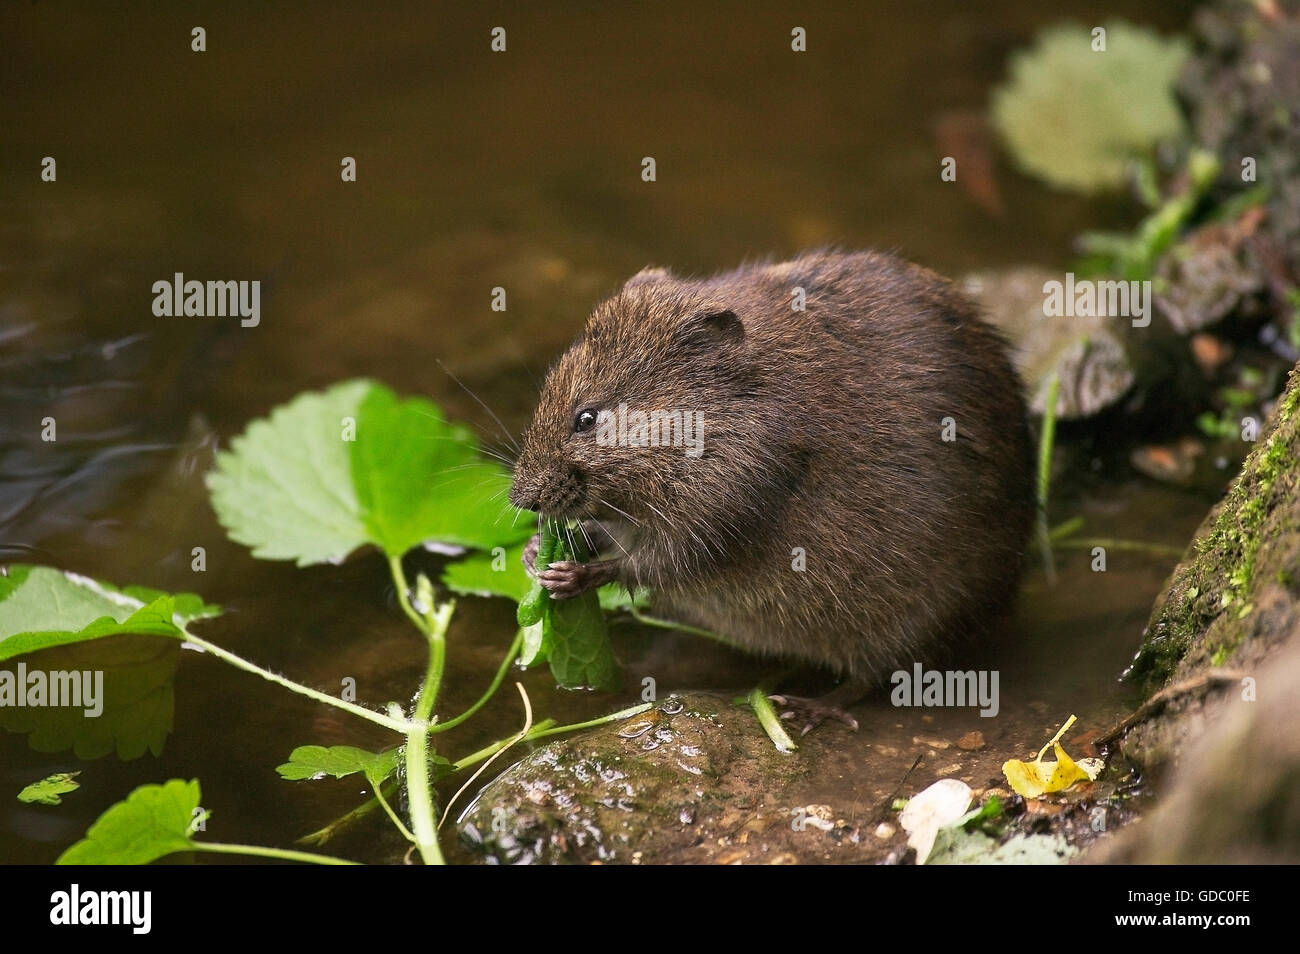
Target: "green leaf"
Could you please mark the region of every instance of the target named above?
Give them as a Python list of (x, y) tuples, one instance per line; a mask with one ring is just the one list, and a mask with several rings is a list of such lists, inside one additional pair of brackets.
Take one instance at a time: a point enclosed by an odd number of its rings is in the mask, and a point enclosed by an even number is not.
[(981, 806), (969, 812), (955, 824), (967, 830), (979, 830), (991, 835), (997, 835), (1001, 833), (1001, 829), (1005, 826), (1004, 811), (999, 798), (994, 794)]
[(601, 607), (608, 612), (646, 608), (649, 604), (649, 591), (643, 588), (630, 591), (620, 583), (611, 583), (599, 588), (597, 593)]
[[(181, 655), (181, 642), (147, 635), (120, 635), (112, 638), (45, 649), (27, 663), (28, 679), (35, 668), (45, 672), (94, 672), (97, 716), (87, 718), (85, 706), (0, 706), (0, 729), (28, 736), (28, 744), (34, 751), (51, 753), (73, 750), (80, 760), (96, 759), (114, 752), (123, 761), (138, 758), (149, 752), (160, 757), (174, 721), (174, 678)], [(21, 662), (0, 663), (0, 680), (21, 676)], [(98, 683), (102, 671), (102, 688)]]
[(371, 543), (393, 557), (424, 541), (479, 549), (515, 542), (531, 534), (531, 520), (518, 520), (519, 512), (505, 503), (509, 475), (479, 455), (477, 443), (466, 428), (446, 422), (435, 405), (424, 399), (399, 400), (390, 390), (374, 382), (362, 379), (340, 383), (325, 391), (303, 394), (253, 423), (219, 455), (207, 482), (215, 512), (231, 538), (252, 548), (255, 557), (296, 561), (299, 566), (341, 561), (357, 548)]
[(549, 630), (542, 619), (535, 624), (522, 628), (523, 636), (523, 644), (518, 661), (519, 665), (525, 669), (537, 663), (546, 661), (549, 655)]
[[(571, 600), (555, 601), (528, 575), (522, 563), (523, 542), (500, 553), (478, 552), (445, 567), (442, 582), (455, 593), (485, 596), (503, 596), (519, 602), (539, 598), (542, 611), (540, 622), (522, 627), (524, 642), (519, 661), (524, 668), (549, 659), (552, 673), (561, 687), (611, 689), (619, 685), (619, 669), (609, 644), (605, 613), (647, 605), (646, 591), (630, 594), (619, 584), (610, 584)], [(572, 558), (568, 546), (549, 526), (542, 529), (548, 543), (555, 548), (550, 563)], [(543, 548), (539, 547), (538, 561), (542, 561)]]
[(62, 801), (61, 796), (77, 790), (80, 784), (74, 780), (79, 772), (58, 773), (24, 787), (17, 797), (19, 801), (31, 804), (60, 805)]
[(375, 385), (363, 400), (352, 458), (352, 475), (372, 539), (390, 555), (399, 555), (426, 541), (482, 549), (531, 537), (534, 517), (507, 504), (510, 477), (503, 469), (479, 456), (477, 442), (466, 427), (447, 423), (434, 403), (421, 399), (398, 400), (390, 390)]
[(499, 552), (480, 551), (447, 565), (442, 574), (442, 582), (452, 591), (461, 595), (492, 596), (504, 596), (519, 603), (534, 585), (522, 562), (523, 542)]
[(1072, 24), (1056, 25), (1040, 33), (1034, 46), (1011, 56), (1009, 80), (993, 93), (992, 120), (1021, 168), (1059, 188), (1090, 192), (1122, 187), (1130, 160), (1149, 152), (1158, 142), (1180, 136), (1184, 126), (1173, 88), (1189, 49), (1182, 39), (1167, 40), (1147, 28), (1114, 21), (1106, 23), (1106, 50), (1094, 51), (1090, 29)]
[(295, 747), (288, 762), (277, 767), (276, 771), (284, 778), (290, 780), (318, 779), (327, 776), (340, 778), (357, 773), (363, 773), (372, 786), (377, 787), (397, 769), (400, 751), (396, 748), (377, 753), (350, 746), (339, 746), (325, 747), (317, 745)]
[(206, 604), (194, 594), (169, 594), (141, 587), (118, 588), (83, 576), (41, 566), (15, 565), (0, 580), (0, 662), (23, 653), (125, 633), (185, 638), (185, 626), (192, 621), (220, 616), (220, 607)]
[(199, 780), (172, 779), (162, 785), (150, 784), (137, 787), (125, 800), (110, 806), (90, 828), (84, 838), (67, 849), (55, 863), (62, 865), (125, 865), (146, 864), (175, 852), (191, 850), (194, 846), (189, 836), (200, 800)]
[(615, 690), (620, 685), (619, 670), (609, 642), (605, 616), (596, 593), (589, 592), (568, 600), (549, 600), (548, 611), (543, 617), (543, 626), (548, 628), (549, 661), (552, 673), (561, 687)]
[[(540, 640), (534, 626), (525, 628), (525, 644), (520, 663), (525, 665), (545, 657), (557, 682), (562, 688), (589, 688), (614, 691), (620, 685), (620, 672), (610, 646), (605, 614), (597, 593), (589, 591), (569, 600), (553, 600), (547, 594), (542, 606)], [(543, 526), (538, 559), (549, 553), (551, 562), (586, 557), (586, 553), (574, 554), (565, 536), (556, 534), (552, 525), (548, 523)]]
[[(450, 590), (460, 595), (499, 596), (520, 602), (530, 593), (534, 585), (522, 563), (522, 552), (525, 544), (521, 542), (500, 552), (478, 551), (447, 565), (442, 574), (442, 582)], [(622, 584), (612, 583), (599, 588), (598, 593), (601, 606), (608, 612), (645, 607), (649, 604), (648, 591), (642, 589), (630, 594)]]

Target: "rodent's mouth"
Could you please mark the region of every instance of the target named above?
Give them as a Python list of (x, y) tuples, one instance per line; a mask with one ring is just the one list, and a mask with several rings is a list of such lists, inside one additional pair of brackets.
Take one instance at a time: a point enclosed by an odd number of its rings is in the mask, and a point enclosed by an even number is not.
[(537, 511), (543, 520), (552, 521), (563, 523), (569, 521), (585, 519), (592, 516), (590, 508), (584, 505), (577, 504), (563, 507), (545, 507)]

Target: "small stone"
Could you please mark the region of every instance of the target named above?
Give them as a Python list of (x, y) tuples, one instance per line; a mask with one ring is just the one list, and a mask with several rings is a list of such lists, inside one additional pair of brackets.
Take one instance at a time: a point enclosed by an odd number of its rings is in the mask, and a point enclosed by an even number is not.
[(889, 840), (895, 835), (897, 830), (895, 826), (887, 822), (881, 822), (874, 830), (874, 835), (881, 840)]
[(957, 747), (963, 750), (970, 751), (975, 751), (984, 748), (986, 743), (982, 732), (977, 730), (966, 733), (957, 742)]
[(1210, 334), (1202, 332), (1192, 335), (1190, 342), (1194, 359), (1206, 377), (1212, 377), (1222, 365), (1229, 361), (1233, 356), (1233, 349), (1231, 345)]

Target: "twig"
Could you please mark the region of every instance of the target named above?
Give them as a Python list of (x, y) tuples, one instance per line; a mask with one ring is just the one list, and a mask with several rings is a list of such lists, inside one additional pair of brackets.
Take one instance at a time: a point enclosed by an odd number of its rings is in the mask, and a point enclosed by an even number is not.
[(1233, 670), (1213, 670), (1160, 690), (1114, 727), (1093, 741), (1094, 748), (1107, 748), (1122, 735), (1139, 723), (1145, 721), (1176, 697), (1219, 684), (1238, 683), (1248, 675), (1244, 672)]

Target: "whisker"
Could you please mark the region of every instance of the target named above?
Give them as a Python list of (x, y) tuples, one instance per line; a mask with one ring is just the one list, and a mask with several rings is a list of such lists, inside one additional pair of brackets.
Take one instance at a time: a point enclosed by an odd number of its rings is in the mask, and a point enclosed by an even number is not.
[(440, 359), (435, 358), (435, 363), (456, 383), (491, 417), (513, 448), (517, 453), (521, 450), (518, 444), (500, 419), (481, 398), (470, 389), (454, 374), (446, 367)]
[(577, 524), (578, 528), (584, 539), (587, 547), (588, 553), (593, 555), (597, 552), (597, 548), (594, 545), (590, 536), (581, 520), (579, 520)]
[(641, 522), (626, 512), (608, 502), (602, 498), (597, 498), (597, 502), (613, 510), (625, 518), (638, 527), (644, 526)]
[(609, 530), (600, 519), (594, 516), (590, 518), (603, 530), (605, 534), (625, 556), (631, 556), (627, 550)]

